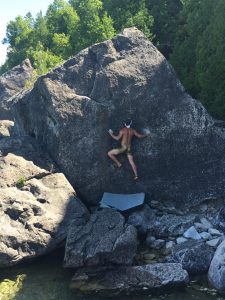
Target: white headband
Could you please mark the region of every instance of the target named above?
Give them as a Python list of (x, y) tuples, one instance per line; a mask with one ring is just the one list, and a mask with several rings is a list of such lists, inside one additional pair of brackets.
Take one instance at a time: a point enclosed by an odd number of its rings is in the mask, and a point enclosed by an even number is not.
[(129, 125), (125, 124), (127, 123), (124, 124), (126, 128), (130, 128), (132, 124), (132, 119)]

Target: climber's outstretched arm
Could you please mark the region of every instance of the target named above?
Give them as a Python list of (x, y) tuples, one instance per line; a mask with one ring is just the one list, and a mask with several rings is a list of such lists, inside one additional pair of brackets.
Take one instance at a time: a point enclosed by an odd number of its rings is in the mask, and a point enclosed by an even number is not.
[(133, 130), (134, 135), (138, 138), (143, 138), (149, 136), (149, 134), (141, 134), (139, 133), (135, 130)]
[(117, 140), (118, 142), (122, 137), (123, 133), (121, 129), (118, 135), (113, 134), (112, 130), (111, 132), (110, 130), (109, 133), (113, 139)]

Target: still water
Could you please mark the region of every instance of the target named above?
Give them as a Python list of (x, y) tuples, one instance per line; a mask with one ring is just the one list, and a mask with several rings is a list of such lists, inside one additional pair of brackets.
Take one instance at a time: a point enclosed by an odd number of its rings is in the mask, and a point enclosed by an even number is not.
[[(21, 265), (5, 269), (1, 269), (0, 280), (0, 300), (100, 300), (98, 299), (105, 300), (105, 298), (80, 296), (78, 296), (70, 291), (69, 286), (70, 280), (73, 274), (73, 272), (69, 270), (65, 270), (62, 268), (63, 254), (61, 251), (53, 254), (43, 257), (33, 262), (25, 263)], [(220, 296), (213, 290), (208, 287), (206, 279), (203, 278), (199, 279), (194, 278), (189, 286), (186, 290), (159, 296), (148, 296), (128, 297), (112, 298), (115, 300), (190, 300), (225, 300), (225, 297)]]

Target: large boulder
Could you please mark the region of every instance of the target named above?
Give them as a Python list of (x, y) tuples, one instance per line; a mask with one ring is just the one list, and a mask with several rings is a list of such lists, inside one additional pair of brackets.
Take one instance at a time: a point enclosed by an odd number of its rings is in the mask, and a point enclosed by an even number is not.
[(189, 281), (189, 277), (187, 272), (183, 270), (181, 264), (158, 263), (156, 264), (152, 264), (140, 266), (126, 267), (119, 267), (103, 270), (78, 270), (72, 279), (71, 287), (76, 293), (79, 292), (91, 295), (96, 294), (109, 297), (120, 295), (148, 294), (151, 293), (158, 292), (162, 293), (169, 289), (173, 290), (177, 288), (185, 287)]
[(169, 236), (173, 236), (175, 237), (183, 234), (183, 233), (193, 222), (197, 220), (197, 215), (195, 214), (188, 214), (184, 216), (179, 216), (172, 214), (166, 214), (158, 218), (157, 216), (157, 218), (153, 224), (149, 227), (148, 232), (150, 234), (160, 238), (164, 238)]
[(177, 245), (172, 249), (172, 253), (171, 255), (167, 257), (166, 261), (172, 263), (181, 263), (183, 268), (189, 272), (187, 273), (194, 274), (198, 274), (207, 272), (214, 254), (214, 249), (206, 244), (202, 242), (196, 241), (188, 241), (178, 245)]
[(165, 214), (161, 216), (158, 216), (159, 212), (157, 210), (150, 207), (145, 203), (141, 208), (137, 209), (129, 214), (127, 223), (132, 225), (136, 227), (138, 231), (141, 235), (148, 233), (157, 237), (162, 238), (170, 236), (176, 236), (180, 235), (198, 219), (198, 216), (195, 214), (189, 214), (182, 216), (178, 216), (174, 214)]
[(33, 70), (34, 70), (28, 58), (19, 65), (14, 67), (14, 68), (0, 76), (0, 120), (8, 119), (12, 119), (13, 117), (11, 111), (12, 101), (11, 97), (18, 93), (18, 92), (22, 91), (23, 88), (26, 88), (26, 85), (27, 81), (33, 77)]
[(224, 256), (225, 250), (225, 241), (223, 241), (219, 246), (216, 251), (212, 260), (210, 266), (208, 273), (208, 278), (211, 285), (215, 288), (221, 292), (225, 293), (225, 254)]
[(65, 267), (76, 268), (87, 266), (97, 266), (120, 265), (131, 265), (137, 249), (138, 242), (136, 229), (131, 225), (127, 225), (123, 216), (118, 211), (106, 208), (108, 209), (99, 210), (92, 214), (90, 220), (87, 221), (83, 220), (83, 224), (77, 224), (77, 220), (73, 221), (70, 228), (67, 239), (65, 253)]
[[(6, 155), (0, 155), (0, 216), (1, 220), (0, 225), (0, 267), (10, 266), (29, 259), (34, 258), (47, 253), (58, 247), (61, 247), (65, 242), (71, 221), (73, 220), (82, 221), (89, 218), (89, 213), (86, 207), (78, 199), (74, 190), (63, 174), (58, 172), (52, 173), (51, 170), (44, 169), (21, 156), (16, 155), (11, 152)], [(25, 145), (21, 144), (21, 154), (23, 151), (33, 157), (39, 157), (43, 165), (48, 165), (48, 163), (32, 145), (28, 147), (30, 139), (24, 140)], [(4, 150), (8, 149), (7, 146), (11, 138), (15, 143), (15, 139), (9, 137), (5, 137), (1, 139), (0, 148), (1, 153), (4, 145)], [(11, 148), (15, 150), (17, 147), (14, 148), (15, 144), (11, 143)]]
[(224, 232), (225, 232), (225, 208), (223, 205), (220, 210), (216, 215), (213, 220), (214, 225), (218, 228)]
[[(213, 120), (208, 114), (202, 105), (185, 92), (173, 69), (165, 58), (141, 32), (135, 28), (125, 29), (113, 39), (95, 45), (82, 51), (78, 55), (39, 79), (36, 83), (32, 91), (23, 96), (17, 96), (15, 109), (16, 121), (19, 130), (35, 137), (39, 142), (43, 144), (82, 198), (88, 203), (95, 204), (100, 200), (104, 191), (118, 193), (125, 193), (146, 192), (146, 200), (155, 199), (168, 204), (173, 203), (176, 208), (181, 207), (182, 211), (209, 199), (225, 198), (225, 161), (223, 157), (225, 150), (225, 135), (222, 128), (216, 127)], [(144, 128), (150, 129), (151, 135), (143, 140), (134, 140), (132, 150), (139, 172), (140, 178), (138, 182), (133, 182), (130, 167), (127, 162), (126, 155), (121, 155), (120, 159), (123, 164), (123, 168), (117, 169), (107, 155), (108, 150), (119, 145), (112, 140), (107, 131), (110, 127), (117, 133), (127, 117), (133, 118), (133, 124), (140, 132)]]
[(157, 220), (156, 211), (150, 207), (146, 204), (145, 204), (140, 208), (135, 209), (135, 211), (131, 212), (129, 216), (128, 217), (127, 223), (131, 225), (135, 226), (138, 231), (139, 234), (142, 235), (146, 234), (149, 229), (152, 228), (156, 221)]

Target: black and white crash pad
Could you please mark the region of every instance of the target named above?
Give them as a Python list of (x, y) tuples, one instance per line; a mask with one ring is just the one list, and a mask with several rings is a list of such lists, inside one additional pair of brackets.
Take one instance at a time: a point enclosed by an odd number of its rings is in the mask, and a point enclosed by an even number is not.
[(103, 195), (102, 199), (100, 202), (100, 208), (112, 208), (116, 209), (120, 211), (125, 211), (132, 208), (142, 205), (144, 203), (145, 193), (127, 194), (116, 194), (105, 192)]

